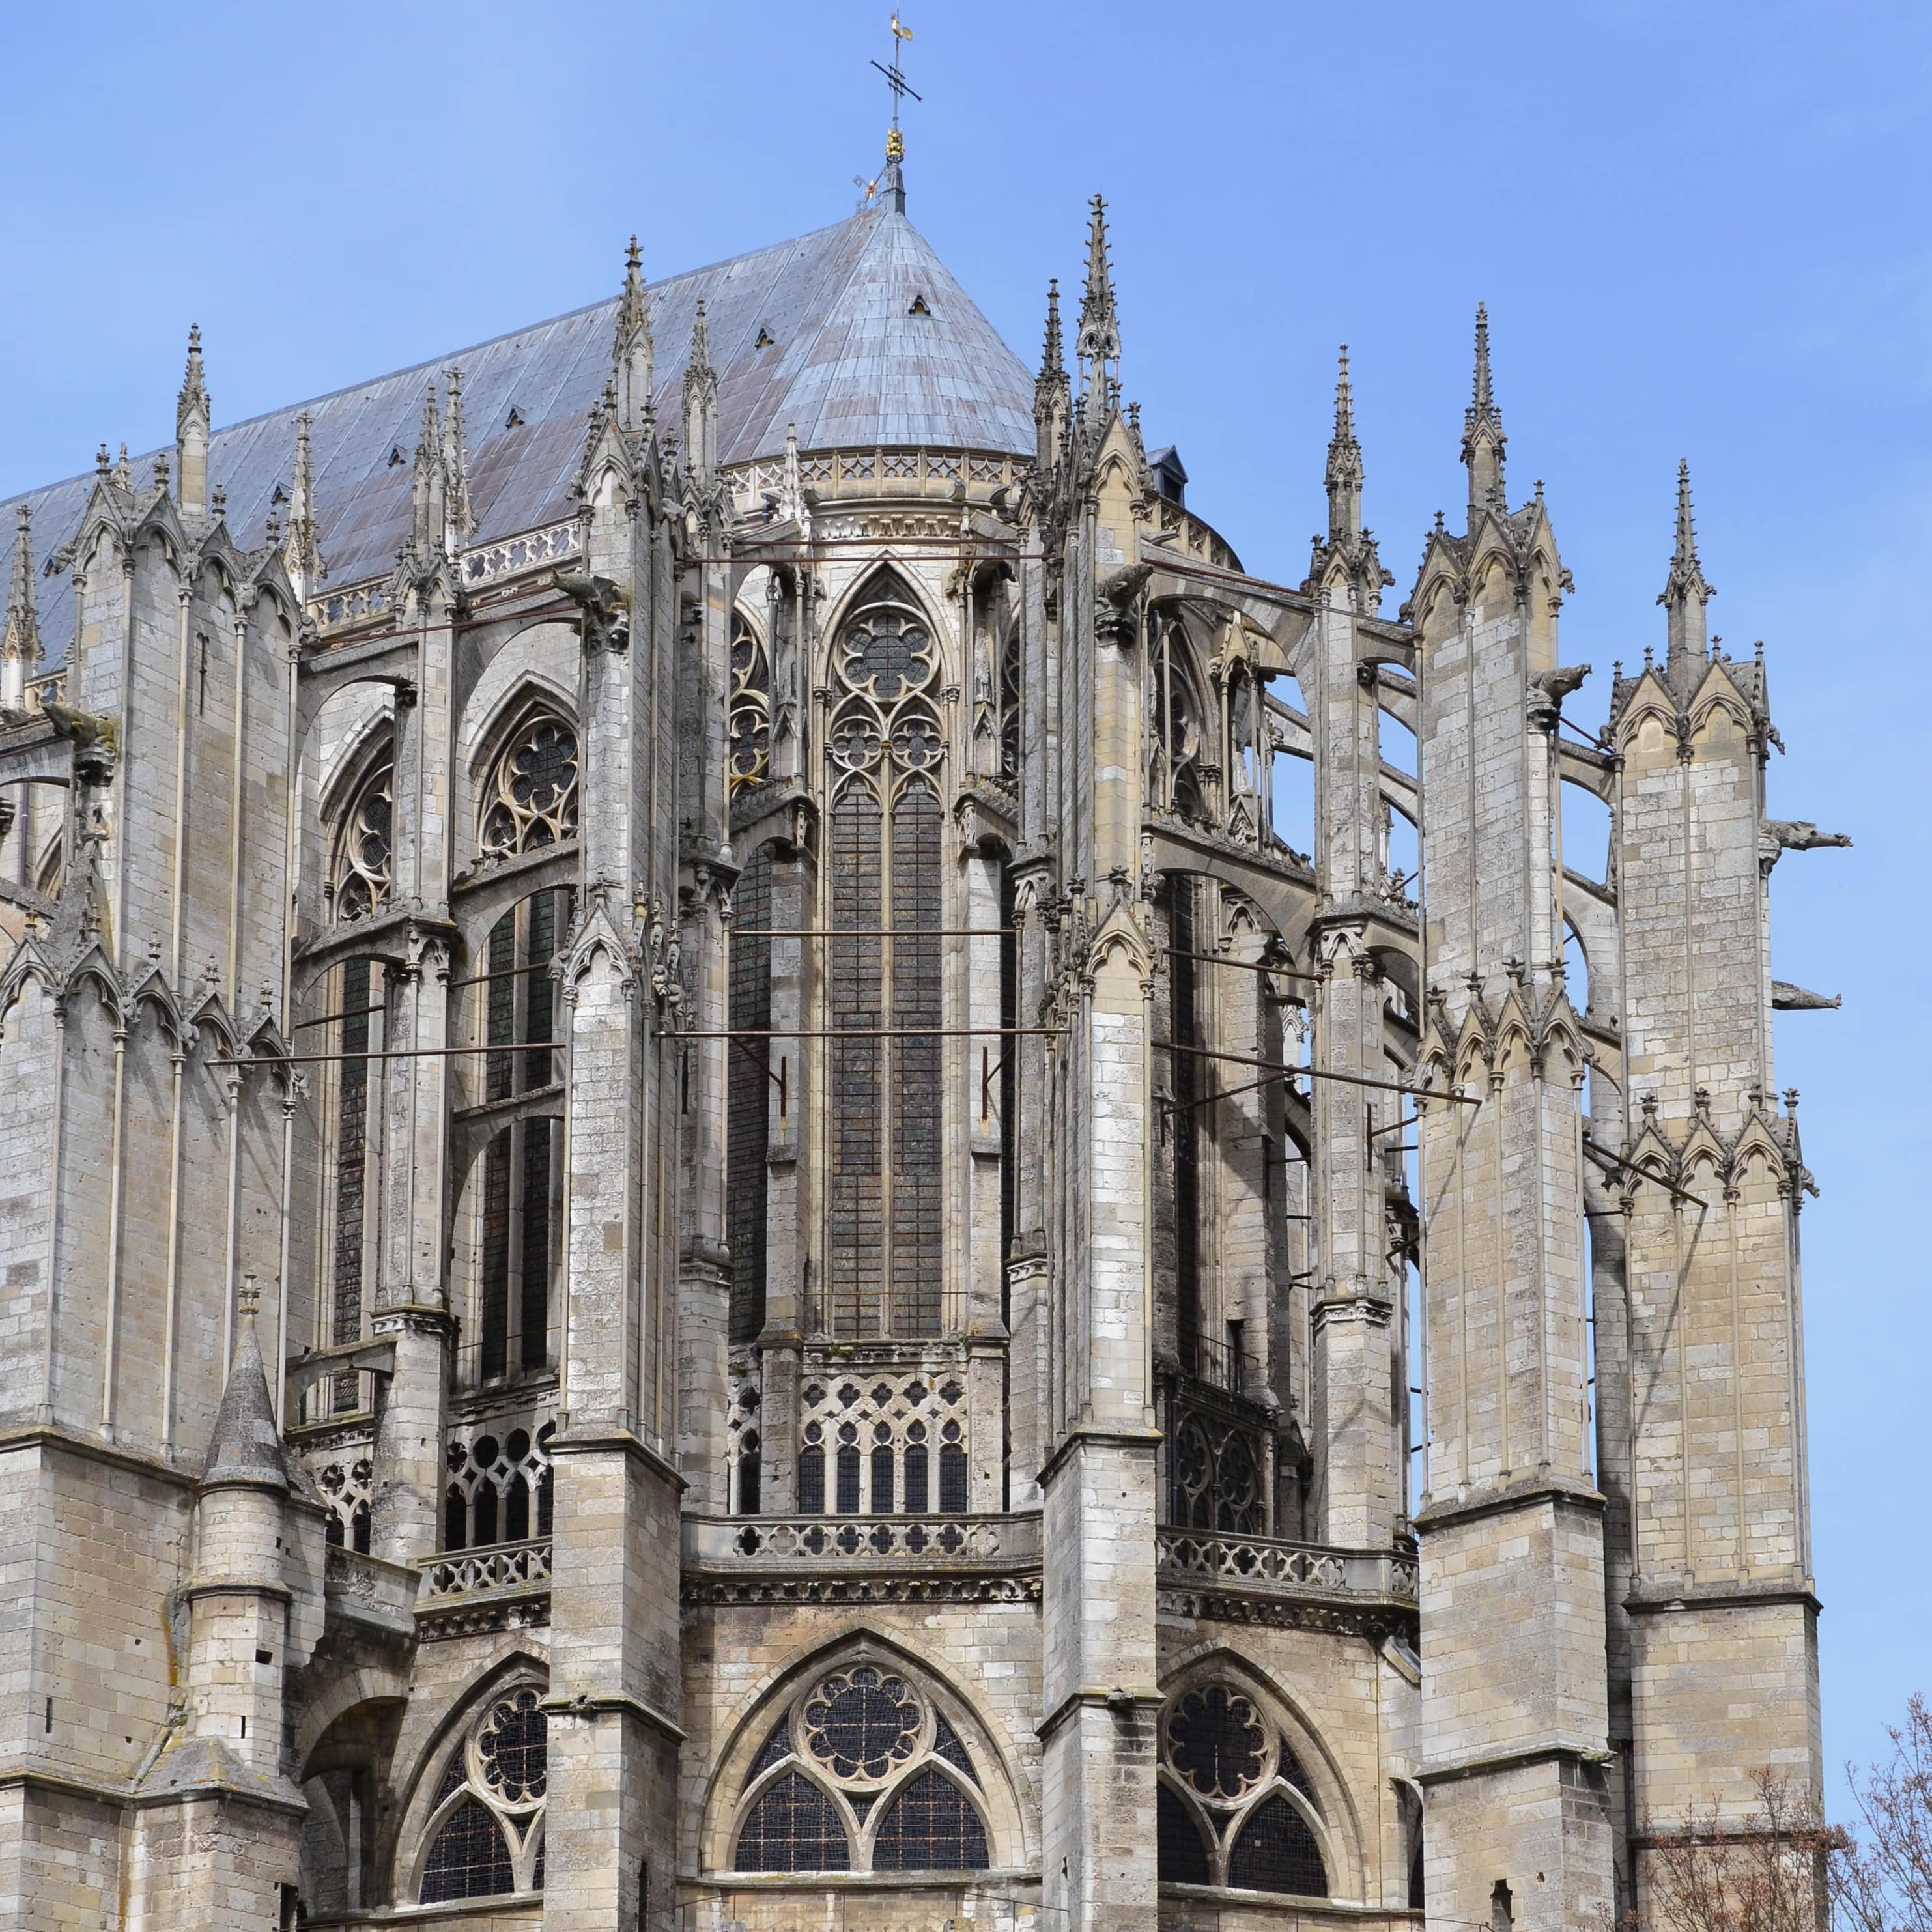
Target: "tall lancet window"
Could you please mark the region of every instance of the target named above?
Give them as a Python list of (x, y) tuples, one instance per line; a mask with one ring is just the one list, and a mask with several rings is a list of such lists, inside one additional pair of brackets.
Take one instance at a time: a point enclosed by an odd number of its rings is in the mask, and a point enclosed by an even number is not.
[(771, 1026), (771, 940), (762, 936), (770, 930), (772, 858), (768, 844), (753, 854), (738, 881), (734, 897), (730, 966), (730, 1027), (748, 1036), (734, 1042), (729, 1061), (727, 1185), (728, 1236), (732, 1259), (730, 1335), (734, 1343), (755, 1342), (765, 1323), (768, 1154), (772, 1078), (769, 1040), (762, 1036)]
[[(361, 1338), (366, 1277), (375, 1241), (371, 1061), (364, 1056), (380, 1046), (381, 986), (369, 958), (350, 959), (328, 974), (321, 993), (322, 1011), (334, 1016), (334, 1050), (342, 1057), (327, 1066), (324, 1104), (331, 1132), (332, 1156), (326, 1169), (325, 1224), (329, 1243), (326, 1342), (341, 1344)], [(393, 752), (386, 734), (367, 754), (334, 827), (326, 881), (335, 922), (345, 926), (369, 917), (388, 901), (392, 890)], [(332, 1406), (347, 1410), (358, 1403), (357, 1377), (345, 1375), (332, 1378)]]
[(940, 1110), (944, 817), (935, 782), (943, 748), (933, 693), (938, 680), (936, 652), (925, 616), (896, 574), (880, 572), (840, 632), (833, 655), (834, 711), (830, 737), (830, 926), (844, 937), (826, 945), (829, 1026), (862, 1036), (830, 1042), (827, 1276), (822, 1325), (838, 1337), (938, 1333), (941, 1297)]

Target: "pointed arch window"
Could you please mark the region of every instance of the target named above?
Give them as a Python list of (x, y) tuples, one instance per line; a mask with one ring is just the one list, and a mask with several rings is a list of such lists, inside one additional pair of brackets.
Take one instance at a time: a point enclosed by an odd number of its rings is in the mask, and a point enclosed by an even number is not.
[(729, 790), (732, 796), (765, 782), (770, 771), (771, 709), (770, 664), (766, 646), (747, 618), (736, 612), (733, 616), (728, 722), (728, 760)]
[(989, 1833), (981, 1806), (980, 1773), (953, 1724), (902, 1676), (883, 1664), (865, 1660), (811, 1681), (769, 1734), (748, 1774), (733, 1855), (735, 1870), (763, 1872), (985, 1870), (992, 1864)]
[(1192, 1686), (1173, 1698), (1162, 1714), (1157, 1816), (1158, 1876), (1162, 1883), (1216, 1884), (1288, 1896), (1323, 1898), (1329, 1896), (1324, 1825), (1309, 1779), (1288, 1738), (1254, 1698), (1236, 1684), (1211, 1682)]
[(576, 729), (549, 706), (536, 703), (526, 710), (506, 739), (494, 764), (484, 794), (478, 841), (484, 853), (504, 857), (539, 849), (574, 838), (578, 832), (579, 747)]
[(330, 896), (336, 922), (346, 924), (365, 918), (389, 899), (392, 890), (394, 758), (386, 747), (372, 761), (338, 823), (328, 876)]
[(1153, 770), (1150, 774), (1150, 791), (1155, 801), (1188, 823), (1205, 823), (1208, 818), (1204, 713), (1193, 679), (1186, 633), (1179, 626), (1168, 626), (1160, 632), (1156, 650), (1152, 654), (1153, 688), (1150, 694)]
[(496, 1698), (448, 1756), (432, 1811), (418, 1894), (420, 1903), (434, 1904), (538, 1892), (543, 1888), (543, 1822), (547, 1786), (547, 1724), (538, 1688), (525, 1684)]
[(938, 1334), (941, 1322), (940, 988), (944, 827), (936, 778), (944, 752), (935, 701), (938, 659), (927, 620), (902, 579), (880, 572), (840, 631), (832, 656), (835, 706), (828, 746), (831, 795), (829, 927), (850, 936), (828, 944), (829, 1026), (856, 1036), (830, 1042), (826, 1300), (820, 1326), (838, 1337)]

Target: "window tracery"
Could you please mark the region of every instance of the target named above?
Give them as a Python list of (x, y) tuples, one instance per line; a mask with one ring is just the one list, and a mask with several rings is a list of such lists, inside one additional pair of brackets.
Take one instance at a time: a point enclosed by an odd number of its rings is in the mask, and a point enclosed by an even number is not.
[(386, 754), (374, 765), (359, 785), (338, 826), (329, 875), (331, 894), (336, 922), (347, 924), (366, 917), (390, 898), (392, 886), (394, 760)]
[(1187, 823), (1205, 823), (1208, 818), (1204, 715), (1188, 662), (1189, 652), (1184, 630), (1172, 625), (1160, 632), (1158, 648), (1153, 656), (1154, 686), (1150, 694), (1150, 746), (1154, 769), (1150, 773), (1150, 792), (1156, 802)]
[(770, 661), (765, 646), (748, 620), (734, 612), (730, 650), (730, 677), (728, 711), (728, 764), (729, 792), (733, 795), (764, 783), (770, 770), (771, 714)]
[(577, 836), (578, 813), (579, 746), (575, 728), (548, 706), (537, 704), (529, 710), (505, 742), (494, 765), (485, 791), (479, 838), (484, 853), (502, 857), (539, 849)]
[(968, 1750), (946, 1718), (902, 1673), (867, 1659), (840, 1666), (811, 1681), (768, 1736), (748, 1775), (734, 1856), (735, 1869), (747, 1871), (968, 1871), (988, 1869), (992, 1862), (989, 1835), (975, 1792), (980, 1781)]
[(802, 1392), (802, 1442), (798, 1467), (798, 1508), (802, 1514), (965, 1514), (969, 1507), (966, 1393), (962, 1377), (914, 1373), (813, 1378)]
[(1162, 1883), (1220, 1885), (1291, 1896), (1326, 1898), (1329, 1894), (1323, 1820), (1310, 1781), (1288, 1739), (1256, 1698), (1234, 1684), (1212, 1682), (1191, 1685), (1172, 1698), (1162, 1716), (1157, 1816), (1157, 1873)]
[(538, 1688), (524, 1684), (494, 1698), (448, 1756), (425, 1835), (429, 1842), (418, 1891), (419, 1902), (430, 1904), (539, 1891), (543, 1886), (543, 1823), (547, 1784), (547, 1726)]
[(834, 712), (827, 741), (831, 787), (830, 928), (847, 936), (826, 947), (830, 1028), (854, 1036), (830, 1042), (827, 1300), (815, 1313), (820, 1329), (842, 1337), (938, 1334), (941, 1322), (940, 1105), (943, 822), (935, 779), (945, 749), (934, 700), (939, 662), (927, 621), (900, 578), (887, 571), (873, 578), (838, 634), (833, 654)]

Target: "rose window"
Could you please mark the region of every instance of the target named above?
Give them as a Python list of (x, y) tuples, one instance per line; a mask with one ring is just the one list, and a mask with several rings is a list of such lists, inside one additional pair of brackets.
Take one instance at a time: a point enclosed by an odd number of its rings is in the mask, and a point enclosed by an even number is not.
[(547, 1789), (546, 1721), (535, 1692), (526, 1689), (496, 1706), (478, 1737), (477, 1749), (484, 1782), (506, 1805), (519, 1808), (542, 1798)]
[(1170, 1761), (1177, 1772), (1203, 1797), (1230, 1800), (1243, 1796), (1261, 1776), (1268, 1755), (1267, 1733), (1251, 1702), (1238, 1693), (1218, 1685), (1185, 1696), (1169, 1717), (1168, 1733)]
[(863, 1665), (850, 1672), (827, 1679), (804, 1711), (805, 1737), (812, 1754), (840, 1778), (881, 1781), (912, 1756), (921, 1731), (922, 1712), (903, 1680)]

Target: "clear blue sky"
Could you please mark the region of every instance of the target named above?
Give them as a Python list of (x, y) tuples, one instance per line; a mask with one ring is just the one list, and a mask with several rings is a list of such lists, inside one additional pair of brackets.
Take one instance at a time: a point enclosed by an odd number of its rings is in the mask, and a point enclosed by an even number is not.
[[(1129, 391), (1150, 441), (1179, 443), (1198, 506), (1260, 573), (1299, 580), (1317, 522), (1336, 343), (1352, 344), (1372, 523), (1405, 592), (1432, 512), (1462, 500), (1456, 453), (1475, 302), (1489, 302), (1514, 494), (1542, 477), (1576, 590), (1563, 620), (1564, 655), (1598, 667), (1570, 712), (1597, 722), (1610, 662), (1659, 640), (1676, 460), (1691, 460), (1715, 628), (1741, 653), (1762, 637), (1787, 758), (1772, 761), (1772, 809), (1853, 834), (1854, 850), (1787, 855), (1774, 876), (1778, 975), (1846, 998), (1844, 1011), (1779, 1018), (1779, 1083), (1801, 1088), (1805, 1148), (1825, 1191), (1802, 1216), (1828, 1758), (1870, 1757), (1910, 1690), (1932, 1688), (1924, 1655), (1932, 1572), (1914, 1502), (1932, 1418), (1923, 1222), (1932, 1122), (1912, 1080), (1928, 1064), (1928, 880), (1906, 778), (1928, 778), (1925, 566), (1932, 508), (1932, 13), (1906, 4), (1117, 5), (1106, 9), (906, 0), (920, 104), (908, 110), (909, 213), (1023, 356), (1036, 354), (1046, 278), (1078, 286), (1087, 196), (1110, 197)], [(218, 423), (448, 351), (612, 292), (633, 229), (650, 274), (692, 266), (839, 218), (880, 154), (889, 4), (678, 7), (8, 8), (0, 38), (8, 106), (0, 210), (0, 496), (87, 467), (100, 440), (145, 449), (169, 440), (187, 325), (202, 324)]]

